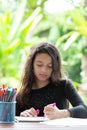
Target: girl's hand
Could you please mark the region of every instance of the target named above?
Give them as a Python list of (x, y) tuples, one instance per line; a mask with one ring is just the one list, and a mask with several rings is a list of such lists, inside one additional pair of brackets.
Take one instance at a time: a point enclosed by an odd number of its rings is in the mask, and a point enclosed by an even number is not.
[(70, 115), (69, 111), (65, 109), (61, 110), (59, 110), (56, 106), (52, 106), (52, 104), (50, 104), (44, 107), (44, 112), (45, 116), (49, 119), (56, 119), (61, 118), (70, 117)]
[(33, 108), (31, 108), (20, 113), (20, 116), (29, 117), (36, 117), (38, 114), (36, 110), (32, 107)]

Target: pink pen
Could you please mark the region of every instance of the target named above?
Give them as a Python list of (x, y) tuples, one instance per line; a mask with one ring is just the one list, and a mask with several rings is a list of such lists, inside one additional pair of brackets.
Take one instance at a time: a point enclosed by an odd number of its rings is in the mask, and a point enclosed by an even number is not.
[(37, 116), (40, 112), (40, 110), (38, 108), (36, 111)]
[(51, 104), (53, 107), (57, 105), (56, 104), (55, 102)]

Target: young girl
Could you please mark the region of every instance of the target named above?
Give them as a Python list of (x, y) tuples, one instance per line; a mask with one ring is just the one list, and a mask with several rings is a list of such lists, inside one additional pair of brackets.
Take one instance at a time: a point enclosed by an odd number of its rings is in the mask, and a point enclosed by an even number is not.
[[(32, 48), (31, 53), (28, 58), (26, 63), (23, 77), (22, 81), (22, 85), (20, 90), (17, 95), (16, 114), (18, 116), (25, 116), (29, 117), (42, 116), (46, 115), (45, 116), (50, 119), (63, 118), (67, 117), (82, 118), (87, 118), (87, 107), (84, 103), (79, 95), (70, 80), (62, 79), (61, 68), (61, 60), (60, 55), (57, 49), (51, 43), (45, 42), (37, 45)], [(72, 104), (72, 108), (67, 108), (67, 101), (68, 101)]]

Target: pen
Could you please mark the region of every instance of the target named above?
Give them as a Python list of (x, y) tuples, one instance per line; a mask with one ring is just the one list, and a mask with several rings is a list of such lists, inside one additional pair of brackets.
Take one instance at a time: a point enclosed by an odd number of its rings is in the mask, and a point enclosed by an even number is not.
[(36, 111), (37, 116), (40, 112), (40, 110), (38, 108)]
[(3, 101), (7, 101), (7, 96), (8, 90), (9, 89), (5, 88), (4, 88), (3, 92), (4, 90), (3, 97)]
[(1, 88), (0, 91), (0, 101), (2, 101), (3, 92)]
[(4, 91), (1, 87), (0, 89), (0, 101), (3, 101), (4, 95)]
[(2, 84), (2, 88), (5, 89), (8, 87), (4, 84)]
[(12, 94), (13, 89), (12, 91), (13, 88), (9, 88), (8, 90), (7, 97), (7, 101), (10, 101), (10, 98)]
[(55, 102), (51, 104), (53, 107), (57, 105), (56, 104)]
[(9, 92), (9, 96), (8, 101), (10, 102), (15, 100), (16, 92), (17, 92), (17, 88), (12, 88), (11, 92), (10, 90)]

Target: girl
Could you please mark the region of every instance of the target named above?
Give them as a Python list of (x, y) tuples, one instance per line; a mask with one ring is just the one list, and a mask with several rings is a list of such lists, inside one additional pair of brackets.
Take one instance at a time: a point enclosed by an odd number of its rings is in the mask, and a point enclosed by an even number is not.
[[(22, 81), (22, 85), (20, 90), (17, 95), (16, 114), (18, 116), (27, 116), (31, 117), (40, 116), (45, 116), (50, 119), (63, 118), (67, 117), (82, 118), (87, 118), (87, 107), (84, 103), (73, 85), (70, 80), (62, 79), (61, 68), (61, 58), (59, 53), (57, 49), (52, 44), (47, 42), (44, 42), (37, 45), (32, 48), (31, 53), (28, 58), (26, 63), (23, 77)], [(67, 108), (67, 101), (69, 101), (72, 105), (74, 107), (70, 108)], [(55, 103), (57, 105), (52, 105)], [(39, 108), (39, 113), (38, 111)]]

